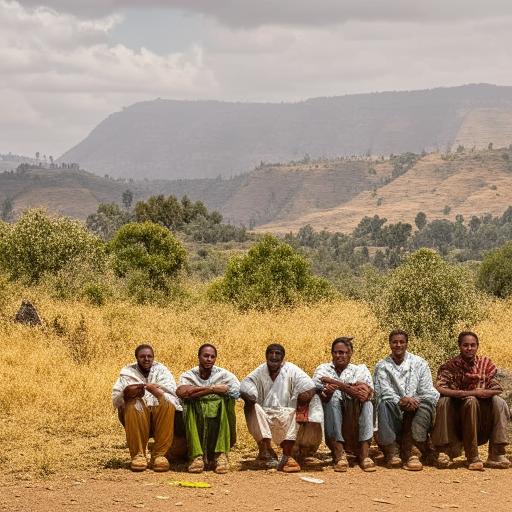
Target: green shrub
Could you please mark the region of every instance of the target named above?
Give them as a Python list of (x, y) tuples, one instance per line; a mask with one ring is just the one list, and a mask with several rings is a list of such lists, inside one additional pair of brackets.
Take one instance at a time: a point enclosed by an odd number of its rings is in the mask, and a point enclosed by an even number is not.
[(114, 268), (118, 275), (123, 277), (134, 271), (143, 272), (147, 277), (147, 282), (153, 287), (166, 289), (169, 278), (175, 278), (180, 270), (186, 267), (186, 251), (182, 245), (167, 228), (150, 222), (127, 224), (120, 228), (109, 245), (113, 255), (113, 262)]
[(477, 280), (478, 286), (485, 291), (500, 298), (506, 298), (512, 294), (512, 242), (508, 242), (503, 246), (488, 253), (484, 259), (479, 269)]
[(478, 297), (473, 280), (468, 272), (462, 267), (449, 264), (433, 250), (423, 248), (412, 254), (404, 263), (389, 274), (375, 303), (376, 311), (383, 326), (387, 328), (401, 328), (417, 339), (434, 343), (444, 355), (450, 353), (454, 346), (454, 339), (457, 329), (471, 326), (479, 317)]
[(25, 278), (32, 282), (38, 281), (45, 274), (55, 274), (72, 261), (93, 261), (98, 268), (105, 262), (104, 244), (99, 238), (89, 232), (80, 222), (64, 217), (53, 217), (43, 210), (36, 209), (26, 211), (19, 220), (2, 237), (2, 250), (1, 263), (12, 278)]
[(212, 284), (208, 292), (211, 299), (233, 303), (241, 309), (253, 308), (258, 309), (267, 309), (275, 307), (290, 305), (300, 302), (313, 302), (330, 296), (332, 292), (329, 283), (324, 279), (313, 276), (308, 261), (297, 252), (289, 245), (270, 235), (265, 235), (261, 241), (253, 245), (246, 256), (236, 256), (230, 259), (226, 271), (225, 276)]

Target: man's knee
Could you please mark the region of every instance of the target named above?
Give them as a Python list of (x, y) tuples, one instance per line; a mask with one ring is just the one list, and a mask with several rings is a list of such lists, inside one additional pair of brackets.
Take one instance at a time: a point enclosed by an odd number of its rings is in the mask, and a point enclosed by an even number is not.
[(492, 397), (492, 407), (500, 413), (505, 414), (510, 417), (510, 409), (507, 403), (501, 396), (496, 395)]

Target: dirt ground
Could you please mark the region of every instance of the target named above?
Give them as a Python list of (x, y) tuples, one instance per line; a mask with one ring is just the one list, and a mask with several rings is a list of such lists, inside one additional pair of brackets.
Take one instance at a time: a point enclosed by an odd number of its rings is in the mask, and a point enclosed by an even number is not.
[[(43, 480), (21, 479), (10, 476), (1, 477), (0, 510), (16, 512), (95, 511), (122, 512), (137, 509), (156, 512), (174, 510), (182, 512), (205, 510), (214, 512), (239, 511), (292, 511), (313, 509), (331, 512), (348, 510), (367, 511), (395, 511), (478, 510), (490, 509), (496, 512), (510, 511), (512, 507), (512, 470), (486, 470), (482, 472), (470, 472), (463, 467), (441, 470), (428, 467), (421, 472), (413, 473), (399, 469), (391, 470), (380, 467), (376, 473), (364, 473), (357, 467), (351, 467), (347, 473), (336, 473), (328, 466), (293, 474), (285, 474), (270, 470), (242, 470), (223, 475), (206, 472), (200, 475), (192, 475), (182, 472), (155, 473), (151, 471), (135, 474), (126, 469), (108, 470), (53, 476)], [(204, 489), (178, 487), (170, 482), (179, 480), (202, 481), (210, 484), (212, 488)], [(310, 476), (324, 480), (321, 484), (302, 481), (300, 476)]]

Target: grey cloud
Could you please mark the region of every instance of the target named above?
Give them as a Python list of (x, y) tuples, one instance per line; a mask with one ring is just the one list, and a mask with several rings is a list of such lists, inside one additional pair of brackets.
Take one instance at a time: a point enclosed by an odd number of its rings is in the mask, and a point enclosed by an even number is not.
[[(143, 8), (170, 8), (213, 17), (221, 23), (233, 27), (249, 27), (278, 24), (304, 25), (317, 26), (338, 24), (351, 20), (374, 21), (400, 21), (435, 22), (487, 18), (512, 14), (512, 2), (508, 0), (437, 0), (422, 1), (410, 0), (319, 0), (315, 2), (309, 0), (145, 0)], [(38, 6), (42, 4), (66, 12), (71, 12), (82, 15), (102, 15), (124, 8), (141, 8), (141, 0), (20, 0), (21, 4), (27, 6)]]

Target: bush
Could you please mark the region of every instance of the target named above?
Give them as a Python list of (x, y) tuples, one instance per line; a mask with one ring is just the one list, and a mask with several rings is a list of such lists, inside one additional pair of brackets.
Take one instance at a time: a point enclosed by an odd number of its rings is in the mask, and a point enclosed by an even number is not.
[(512, 241), (499, 248), (492, 251), (486, 255), (479, 269), (477, 280), (478, 286), (485, 291), (500, 298), (506, 298), (512, 294)]
[(149, 222), (127, 224), (120, 228), (109, 245), (114, 258), (113, 264), (115, 270), (119, 276), (125, 276), (131, 272), (135, 271), (144, 273), (148, 279), (148, 283), (153, 287), (165, 289), (169, 278), (175, 278), (179, 271), (186, 266), (186, 252), (181, 243), (174, 237), (170, 231), (162, 226)]
[(247, 255), (242, 257), (236, 256), (230, 259), (224, 278), (213, 283), (209, 290), (210, 299), (231, 302), (241, 309), (264, 309), (295, 304), (299, 302), (313, 302), (330, 296), (332, 292), (329, 283), (324, 279), (313, 276), (311, 272), (309, 262), (289, 245), (270, 235), (266, 235), (261, 241), (251, 247)]
[(37, 209), (26, 211), (16, 224), (12, 225), (2, 236), (2, 242), (1, 263), (12, 278), (25, 278), (32, 282), (38, 281), (45, 274), (55, 274), (72, 261), (93, 261), (97, 267), (102, 265), (105, 260), (104, 244), (99, 238), (89, 232), (80, 222), (64, 217), (54, 217), (42, 210)]
[(376, 311), (383, 326), (387, 328), (402, 328), (416, 338), (433, 343), (445, 356), (452, 351), (457, 328), (470, 327), (478, 318), (478, 295), (470, 275), (464, 268), (448, 264), (435, 251), (423, 248), (414, 253), (399, 267), (392, 271), (386, 280), (380, 294), (375, 303)]

